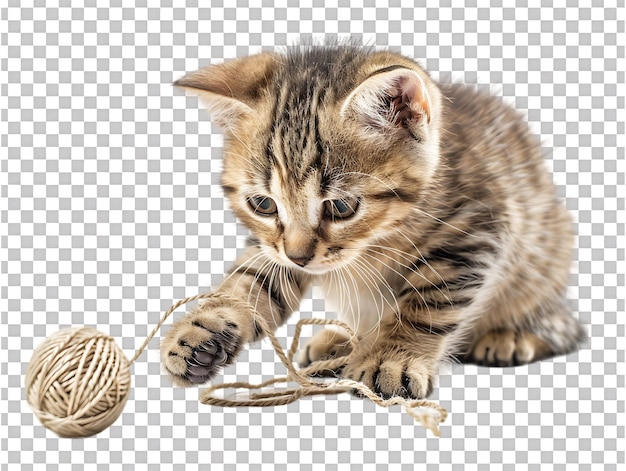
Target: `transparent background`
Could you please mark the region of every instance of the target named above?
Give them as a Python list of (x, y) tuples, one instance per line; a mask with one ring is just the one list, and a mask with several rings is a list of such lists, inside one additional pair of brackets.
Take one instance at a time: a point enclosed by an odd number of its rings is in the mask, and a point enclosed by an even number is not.
[[(94, 2), (10, 0), (2, 10), (2, 105), (2, 208), (1, 421), (1, 469), (160, 469), (256, 470), (261, 469), (596, 469), (617, 470), (624, 458), (624, 1), (566, 2), (482, 2), (315, 2), (224, 1)], [(113, 427), (87, 440), (60, 439), (39, 424), (25, 402), (24, 375), (33, 350), (49, 334), (73, 325), (90, 325), (113, 335), (130, 357), (165, 310), (177, 299), (214, 287), (244, 244), (246, 232), (227, 209), (219, 185), (222, 136), (196, 102), (170, 87), (172, 80), (209, 63), (325, 36), (355, 38), (417, 58), (437, 79), (462, 81), (492, 90), (528, 116), (530, 127), (544, 142), (547, 165), (575, 221), (578, 238), (570, 285), (571, 306), (591, 336), (580, 352), (524, 367), (496, 369), (460, 365), (443, 370), (434, 397), (451, 413), (437, 440), (398, 408), (387, 410), (351, 396), (308, 398), (288, 406), (269, 409), (218, 409), (197, 403), (198, 389), (175, 389), (161, 372), (156, 338), (133, 368), (134, 390), (123, 414)], [(258, 381), (284, 372), (268, 343), (254, 344), (217, 381)], [(279, 336), (285, 343), (298, 316), (324, 316), (324, 301), (315, 291)]]

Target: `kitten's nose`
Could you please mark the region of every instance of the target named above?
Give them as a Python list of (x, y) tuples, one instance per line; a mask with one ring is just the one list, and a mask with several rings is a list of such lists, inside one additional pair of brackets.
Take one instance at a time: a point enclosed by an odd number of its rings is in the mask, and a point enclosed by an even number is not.
[(308, 264), (308, 262), (314, 257), (312, 256), (304, 256), (306, 257), (298, 256), (294, 256), (287, 254), (287, 256), (292, 262), (301, 267), (303, 267)]
[(311, 230), (303, 229), (299, 227), (292, 227), (287, 229), (287, 233), (284, 235), (283, 244), (284, 253), (288, 259), (298, 266), (303, 267), (309, 263), (314, 257), (316, 248), (317, 240), (314, 236), (312, 238)]

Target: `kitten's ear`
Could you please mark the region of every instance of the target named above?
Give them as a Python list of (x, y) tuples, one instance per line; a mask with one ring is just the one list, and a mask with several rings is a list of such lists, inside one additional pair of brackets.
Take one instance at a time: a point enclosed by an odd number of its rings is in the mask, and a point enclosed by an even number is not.
[(414, 134), (416, 129), (431, 122), (433, 109), (431, 99), (424, 80), (418, 73), (413, 70), (399, 66), (386, 68), (369, 75), (346, 99), (342, 105), (340, 113), (343, 117), (351, 116), (371, 130), (380, 132), (404, 129)]
[(212, 65), (186, 75), (172, 84), (199, 96), (201, 100), (207, 108), (213, 120), (220, 126), (226, 129), (234, 127), (243, 118), (253, 113), (254, 108), (260, 95), (260, 91), (272, 77), (278, 62), (276, 56), (271, 53), (264, 53), (230, 61), (217, 65)]

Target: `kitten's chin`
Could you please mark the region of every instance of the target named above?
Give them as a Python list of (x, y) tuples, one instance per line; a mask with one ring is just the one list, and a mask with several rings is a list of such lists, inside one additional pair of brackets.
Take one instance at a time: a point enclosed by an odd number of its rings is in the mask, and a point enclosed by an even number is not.
[(301, 271), (311, 275), (323, 275), (337, 268), (332, 266), (326, 265), (317, 265), (300, 267), (292, 264), (292, 268), (293, 267)]

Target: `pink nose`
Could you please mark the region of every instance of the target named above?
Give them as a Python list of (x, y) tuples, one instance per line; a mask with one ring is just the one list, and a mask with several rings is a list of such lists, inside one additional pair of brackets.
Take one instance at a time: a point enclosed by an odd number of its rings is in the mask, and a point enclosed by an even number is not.
[(308, 264), (308, 262), (314, 257), (310, 256), (306, 257), (296, 256), (290, 256), (288, 253), (287, 256), (292, 262), (301, 267), (303, 267)]

